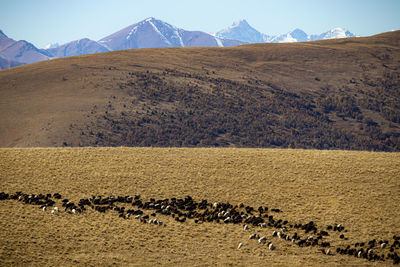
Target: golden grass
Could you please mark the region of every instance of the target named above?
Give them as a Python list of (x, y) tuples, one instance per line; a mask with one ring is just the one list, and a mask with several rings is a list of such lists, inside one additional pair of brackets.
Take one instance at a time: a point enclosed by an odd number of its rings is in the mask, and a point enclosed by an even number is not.
[[(322, 226), (341, 222), (348, 230), (346, 242), (331, 235), (331, 244), (335, 246), (373, 239), (389, 239), (400, 231), (400, 153), (264, 149), (242, 149), (132, 148), (26, 148), (22, 149), (0, 149), (0, 191), (10, 192), (21, 191), (28, 193), (59, 193), (73, 201), (93, 195), (131, 195), (138, 192), (145, 199), (152, 197), (159, 198), (184, 197), (189, 194), (196, 200), (222, 201), (234, 204), (244, 203), (256, 207), (263, 205), (284, 210), (280, 216), (294, 223), (313, 221)], [(246, 266), (281, 265), (390, 265), (391, 261), (381, 262), (372, 262), (347, 256), (325, 256), (316, 248), (299, 248), (289, 242), (274, 240), (277, 250), (271, 251), (248, 238), (250, 231), (264, 233), (270, 241), (272, 229), (244, 231), (240, 225), (227, 225), (212, 223), (196, 224), (191, 220), (182, 224), (165, 217), (167, 228), (141, 224), (136, 220), (122, 220), (111, 211), (101, 214), (89, 209), (86, 213), (78, 215), (64, 214), (53, 216), (37, 207), (8, 200), (0, 202), (0, 265), (83, 265), (87, 266), (110, 265), (232, 265)], [(244, 245), (242, 249), (235, 249), (241, 241)]]

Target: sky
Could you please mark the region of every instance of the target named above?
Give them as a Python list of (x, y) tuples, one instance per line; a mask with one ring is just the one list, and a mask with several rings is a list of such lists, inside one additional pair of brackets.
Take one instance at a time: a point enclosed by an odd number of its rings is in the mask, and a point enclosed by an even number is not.
[(209, 33), (216, 32), (231, 25), (235, 20), (246, 19), (248, 23), (260, 32), (270, 35), (282, 34), (299, 27), (308, 34), (319, 34), (336, 27), (341, 27), (361, 36), (368, 36), (388, 31), (400, 29), (400, 0), (228, 0), (99, 0), (0, 0), (0, 29), (9, 37), (15, 40), (26, 40), (41, 48), (50, 43), (57, 43), (62, 44), (82, 38), (89, 38), (93, 40), (98, 40), (123, 28), (149, 17), (154, 17), (186, 30), (199, 30)]

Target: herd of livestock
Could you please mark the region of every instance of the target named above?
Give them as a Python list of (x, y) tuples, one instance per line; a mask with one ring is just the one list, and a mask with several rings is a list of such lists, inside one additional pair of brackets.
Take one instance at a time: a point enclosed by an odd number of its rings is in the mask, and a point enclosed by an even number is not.
[[(77, 204), (63, 197), (59, 193), (51, 194), (27, 194), (20, 192), (8, 194), (1, 191), (0, 200), (15, 200), (26, 204), (37, 205), (42, 211), (49, 211), (53, 216), (62, 212), (70, 214), (83, 214), (88, 208), (103, 213), (113, 210), (121, 219), (135, 219), (143, 223), (148, 223), (166, 227), (165, 223), (160, 219), (164, 216), (171, 216), (176, 222), (183, 223), (188, 220), (192, 220), (197, 223), (238, 224), (247, 232), (259, 228), (271, 228), (271, 236), (261, 236), (257, 233), (250, 234), (249, 239), (253, 239), (273, 251), (277, 246), (272, 242), (276, 238), (287, 241), (299, 247), (311, 247), (318, 248), (324, 255), (346, 255), (373, 261), (382, 261), (391, 260), (395, 264), (400, 264), (400, 236), (395, 235), (389, 240), (380, 240), (374, 239), (367, 241), (357, 241), (342, 247), (333, 245), (328, 241), (335, 237), (342, 240), (349, 240), (346, 236), (347, 230), (340, 224), (323, 227), (318, 226), (312, 221), (305, 223), (293, 223), (278, 217), (282, 214), (281, 210), (262, 206), (255, 208), (243, 204), (237, 205), (218, 202), (212, 203), (205, 200), (197, 202), (190, 196), (183, 198), (157, 199), (151, 198), (146, 202), (138, 194), (130, 196), (111, 196), (107, 197), (95, 196), (80, 199)], [(237, 249), (243, 248), (243, 243), (239, 243)]]

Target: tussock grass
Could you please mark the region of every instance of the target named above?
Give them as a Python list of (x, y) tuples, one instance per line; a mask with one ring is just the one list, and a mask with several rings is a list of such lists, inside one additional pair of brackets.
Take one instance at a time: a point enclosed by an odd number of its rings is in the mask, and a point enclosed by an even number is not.
[[(201, 148), (24, 148), (20, 149), (0, 149), (0, 191), (10, 192), (21, 191), (28, 193), (60, 193), (65, 197), (76, 202), (81, 198), (96, 195), (132, 195), (139, 192), (145, 200), (151, 197), (159, 199), (190, 195), (197, 200), (222, 201), (237, 204), (243, 203), (257, 207), (261, 205), (283, 209), (282, 216), (295, 223), (312, 221), (321, 226), (337, 223), (343, 224), (348, 230), (348, 242), (332, 236), (332, 246), (374, 239), (389, 239), (400, 231), (400, 153), (267, 149)], [(391, 261), (371, 263), (362, 259), (339, 255), (325, 256), (316, 248), (300, 248), (289, 243), (276, 241), (277, 250), (271, 252), (266, 247), (247, 239), (249, 234), (238, 225), (179, 223), (166, 217), (167, 228), (141, 224), (136, 220), (122, 220), (110, 212), (102, 215), (89, 209), (85, 214), (52, 216), (36, 207), (13, 201), (1, 201), (0, 206), (0, 265), (112, 265), (149, 265), (153, 264), (172, 265), (263, 265), (267, 264), (282, 265), (390, 265)], [(272, 240), (272, 229), (256, 229)], [(241, 241), (244, 245), (241, 250), (235, 249)]]

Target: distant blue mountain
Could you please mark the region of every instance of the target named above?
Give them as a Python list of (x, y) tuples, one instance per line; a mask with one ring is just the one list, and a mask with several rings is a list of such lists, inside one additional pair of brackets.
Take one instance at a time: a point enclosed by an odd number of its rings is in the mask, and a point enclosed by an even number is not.
[(284, 34), (277, 35), (273, 36), (262, 33), (257, 30), (248, 24), (247, 20), (240, 20), (234, 23), (230, 26), (220, 31), (215, 34), (216, 36), (226, 38), (235, 39), (251, 43), (259, 43), (270, 42), (274, 43), (289, 42), (302, 42), (319, 40), (326, 39), (342, 38), (353, 37), (357, 37), (356, 35), (343, 28), (335, 28), (323, 33), (319, 34), (308, 35), (302, 30), (298, 28)]
[(284, 34), (272, 36), (262, 33), (254, 28), (245, 20), (240, 20), (234, 23), (230, 26), (214, 34), (210, 34), (199, 31), (188, 31), (177, 27), (155, 18), (148, 18), (144, 20), (120, 30), (97, 41), (84, 38), (61, 45), (49, 45), (44, 49), (38, 49), (32, 44), (24, 40), (16, 41), (7, 37), (0, 29), (0, 55), (1, 63), (0, 68), (4, 68), (56, 58), (95, 53), (100, 53), (124, 49), (150, 48), (171, 47), (228, 47), (240, 45), (248, 43), (259, 43), (272, 42), (276, 43), (285, 42), (301, 42), (335, 38), (356, 37), (356, 35), (343, 28), (335, 28), (320, 34), (307, 35), (302, 29), (296, 29)]

